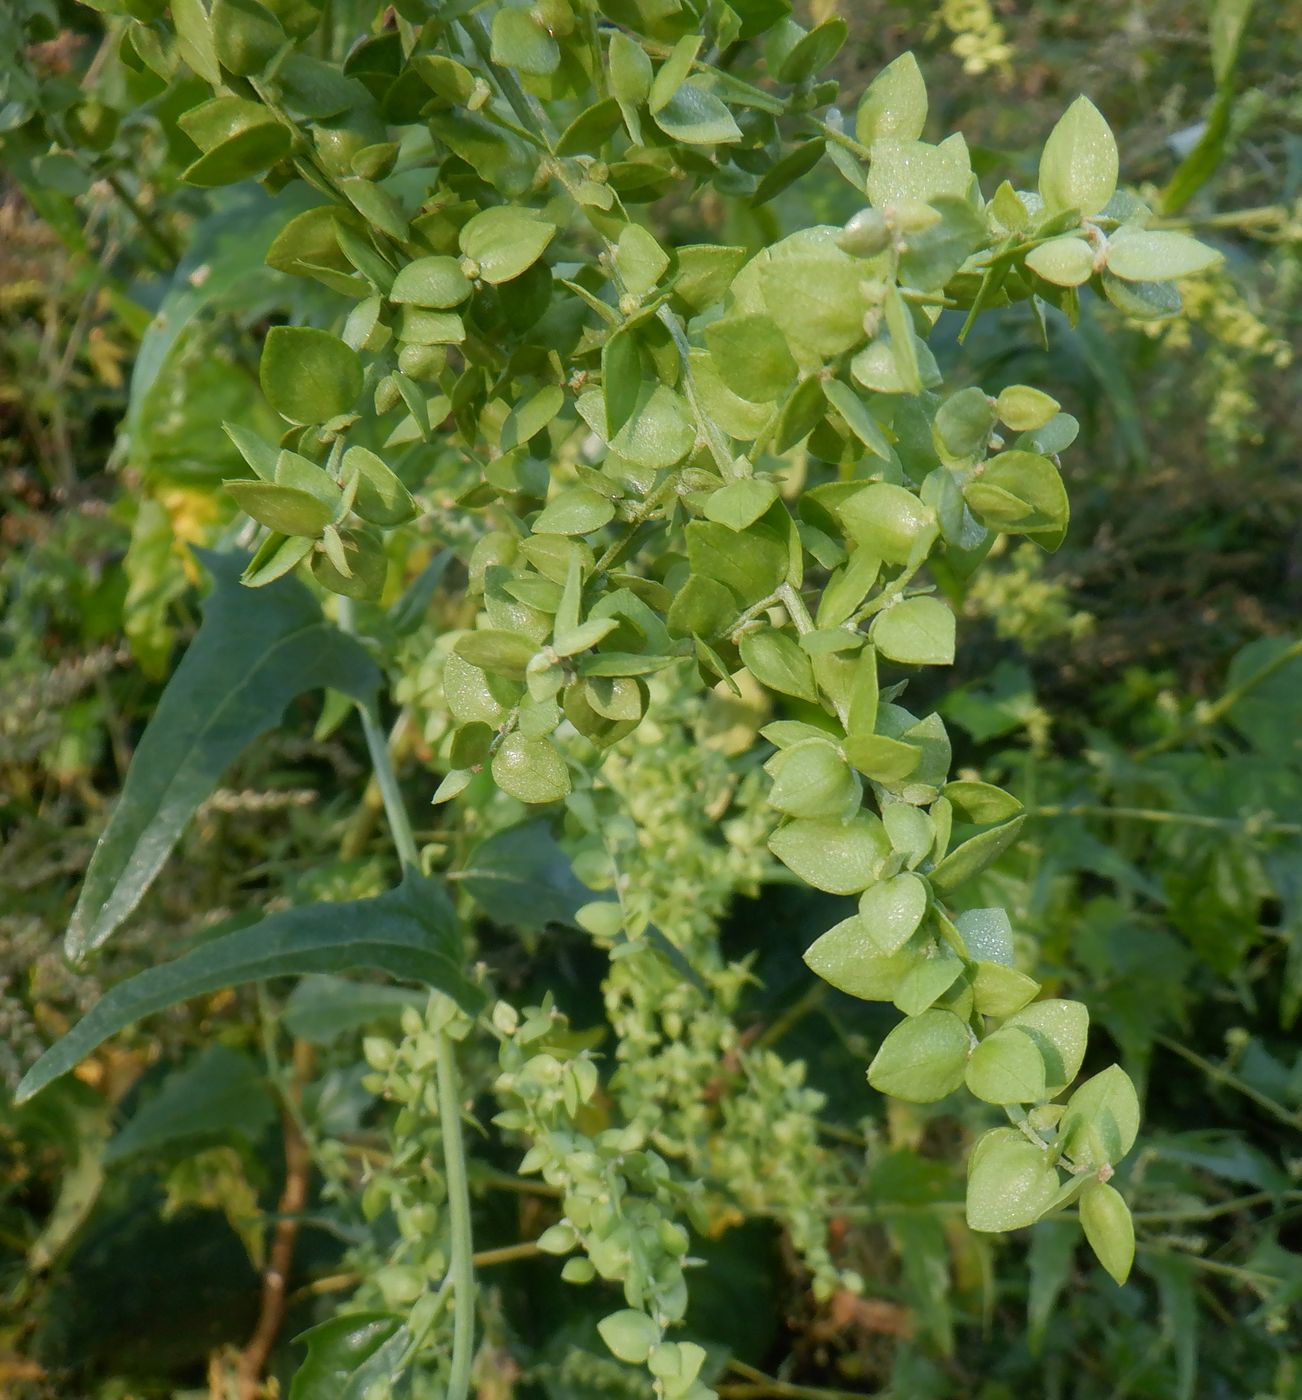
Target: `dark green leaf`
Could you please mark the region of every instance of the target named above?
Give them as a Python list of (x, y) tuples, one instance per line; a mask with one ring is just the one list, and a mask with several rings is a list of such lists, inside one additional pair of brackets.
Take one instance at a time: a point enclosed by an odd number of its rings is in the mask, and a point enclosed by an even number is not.
[(503, 791), (527, 804), (542, 804), (557, 801), (568, 795), (571, 789), (570, 775), (564, 757), (548, 739), (517, 732), (508, 736), (494, 754), (491, 765), (493, 778)]
[(777, 488), (771, 481), (753, 478), (744, 478), (733, 482), (712, 493), (706, 501), (704, 513), (707, 519), (723, 524), (736, 531), (744, 530), (761, 518), (778, 498)]
[(406, 1324), (398, 1317), (390, 1313), (373, 1312), (365, 1313), (343, 1313), (301, 1334), (296, 1340), (307, 1344), (308, 1356), (295, 1373), (288, 1400), (363, 1400), (379, 1386), (386, 1386), (397, 1375), (413, 1340)]
[(396, 303), (411, 303), (428, 308), (445, 309), (460, 305), (471, 295), (472, 287), (458, 260), (449, 256), (432, 256), (417, 259), (403, 267), (395, 277), (388, 299)]
[(926, 913), (929, 898), (926, 886), (918, 876), (904, 873), (869, 887), (860, 897), (859, 918), (877, 955), (887, 956), (898, 952), (916, 932)]
[(429, 993), (371, 982), (362, 982), (325, 974), (312, 974), (301, 979), (287, 999), (281, 1019), (290, 1036), (324, 1046), (376, 1024), (397, 1024), (401, 1013), (407, 1006), (423, 1010)]
[(788, 152), (765, 172), (751, 199), (752, 205), (758, 207), (770, 201), (816, 167), (825, 150), (827, 144), (820, 138), (805, 142)]
[(958, 888), (993, 863), (1014, 841), (1024, 822), (1024, 816), (1017, 816), (1001, 825), (993, 827), (970, 838), (948, 854), (932, 871), (931, 879), (937, 889), (947, 893)]
[(491, 36), (492, 61), (534, 76), (546, 76), (555, 72), (560, 63), (560, 50), (556, 41), (543, 25), (524, 9), (502, 7), (493, 17)]
[(792, 639), (770, 627), (749, 634), (739, 643), (742, 661), (760, 683), (770, 689), (816, 703), (818, 698), (809, 657)]
[(950, 608), (938, 599), (927, 595), (903, 600), (878, 614), (870, 630), (870, 636), (881, 655), (904, 664), (948, 665), (953, 663), (955, 644), (955, 618)]
[(187, 1139), (235, 1134), (255, 1144), (262, 1130), (276, 1118), (276, 1105), (261, 1068), (247, 1055), (218, 1043), (208, 1046), (186, 1065), (169, 1074), (155, 1095), (147, 1099), (106, 1147), (105, 1160), (116, 1161), (137, 1153), (161, 1150)]
[(556, 231), (555, 227), (528, 208), (511, 205), (501, 205), (488, 208), (473, 216), (460, 232), (460, 246), (463, 253), (478, 265), (479, 275), (486, 283), (499, 284), (512, 280), (528, 270), (543, 254)]
[(1043, 1056), (1032, 1037), (1019, 1028), (1012, 1027), (995, 1031), (984, 1039), (973, 1051), (966, 1070), (966, 1083), (976, 1097), (995, 1104), (1035, 1104), (1046, 1096), (1046, 1068)]
[(1021, 1026), (1034, 1038), (1045, 1059), (1049, 1094), (1054, 1095), (1073, 1080), (1080, 1069), (1087, 1043), (1089, 1019), (1088, 1010), (1082, 1003), (1061, 999), (1046, 999), (1030, 1005), (1008, 1018), (1003, 1027)]
[(802, 82), (831, 63), (844, 44), (848, 33), (848, 25), (842, 17), (834, 16), (820, 24), (797, 41), (782, 59), (777, 76), (780, 82), (794, 84)]
[(1158, 282), (1175, 280), (1203, 273), (1225, 261), (1221, 252), (1185, 234), (1172, 231), (1154, 231), (1122, 228), (1109, 240), (1106, 260), (1107, 268), (1114, 276), (1130, 282)]
[(111, 989), (76, 1026), (39, 1059), (18, 1087), (18, 1098), (25, 1099), (70, 1070), (111, 1036), (139, 1019), (189, 999), (242, 983), (307, 972), (340, 972), (363, 967), (374, 968), (400, 980), (424, 983), (448, 994), (469, 1011), (477, 1010), (484, 996), (465, 979), (461, 941), (450, 905), (440, 886), (409, 871), (400, 887), (371, 899), (291, 909), (200, 945), (175, 960), (148, 969)]
[(184, 170), (181, 177), (187, 183), (203, 188), (212, 188), (236, 183), (262, 173), (288, 153), (291, 140), (289, 131), (282, 123), (271, 120), (246, 127), (206, 152)]
[(288, 701), (307, 690), (325, 686), (367, 701), (378, 683), (378, 671), (361, 645), (325, 622), (307, 588), (287, 578), (263, 591), (254, 607), (237, 580), (243, 559), (202, 552), (200, 556), (216, 581), (198, 634), (168, 685), (138, 747), (117, 808), (94, 853), (67, 933), (68, 956), (78, 958), (102, 944), (131, 912), (157, 874), (197, 806), (212, 793), (223, 773), (252, 740), (276, 725)]
[(382, 596), (387, 574), (387, 559), (379, 539), (368, 531), (346, 529), (339, 532), (337, 559), (324, 552), (313, 553), (310, 566), (313, 576), (322, 586), (342, 596), (363, 600), (376, 600)]
[(881, 956), (869, 939), (860, 919), (856, 916), (842, 921), (822, 935), (804, 954), (805, 963), (822, 979), (843, 992), (864, 1000), (885, 1001), (893, 1000), (903, 979), (915, 965), (918, 955), (907, 949), (890, 956)]
[(244, 512), (272, 531), (286, 535), (316, 538), (333, 518), (334, 510), (315, 496), (289, 486), (262, 481), (235, 480), (222, 483)]
[(498, 832), (474, 848), (465, 867), (455, 875), (489, 918), (502, 926), (537, 931), (552, 923), (574, 926), (576, 911), (594, 896), (575, 876), (569, 858), (558, 844), (547, 821), (533, 820)]

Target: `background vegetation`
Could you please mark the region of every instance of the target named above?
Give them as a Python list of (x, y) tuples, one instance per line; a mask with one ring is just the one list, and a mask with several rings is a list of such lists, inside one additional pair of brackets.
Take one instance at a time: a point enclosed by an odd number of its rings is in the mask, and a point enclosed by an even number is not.
[[(940, 129), (964, 128), (979, 171), (1030, 176), (1043, 134), (1079, 90), (1122, 132), (1123, 179), (1153, 194), (1190, 187), (1182, 215), (1228, 257), (1179, 322), (1137, 326), (1098, 300), (1048, 364), (992, 322), (938, 349), (958, 382), (1050, 384), (1084, 429), (1065, 470), (1075, 518), (1057, 556), (1011, 544), (965, 599), (967, 641), (942, 711), (963, 743), (955, 758), (1015, 790), (1036, 817), (984, 883), (1013, 914), (1021, 960), (1055, 994), (1082, 996), (1103, 1033), (1092, 1054), (1121, 1060), (1145, 1096), (1144, 1136), (1120, 1180), (1139, 1227), (1137, 1274), (1123, 1291), (1086, 1260), (1070, 1221), (993, 1242), (962, 1225), (961, 1156), (987, 1121), (975, 1109), (888, 1107), (864, 1087), (862, 1064), (887, 1024), (816, 982), (797, 955), (829, 922), (826, 899), (784, 884), (767, 856), (752, 770), (737, 756), (761, 719), (745, 707), (663, 694), (663, 723), (616, 753), (611, 776), (633, 819), (622, 855), (660, 922), (689, 926), (700, 956), (737, 969), (732, 1012), (750, 1080), (687, 1037), (644, 1042), (608, 1093), (635, 1116), (677, 1082), (708, 1116), (696, 1219), (690, 1329), (710, 1345), (719, 1393), (738, 1396), (1292, 1397), (1302, 1395), (1296, 1328), (1302, 1291), (1302, 754), (1298, 617), (1302, 602), (1297, 343), (1302, 231), (1302, 25), (1284, 9), (1249, 15), (1236, 65), (1218, 58), (1216, 34), (1244, 5), (943, 2), (841, 6), (853, 32), (837, 63), (851, 92), (906, 47), (920, 54)], [(0, 19), (0, 567), (0, 1077), (9, 1085), (109, 984), (247, 909), (377, 894), (389, 880), (360, 730), (302, 704), (225, 779), (122, 939), (88, 972), (70, 972), (59, 950), (77, 887), (146, 718), (197, 624), (200, 575), (187, 546), (217, 540), (234, 520), (221, 420), (260, 421), (256, 350), (265, 331), (315, 295), (262, 261), (275, 225), (256, 187), (200, 192), (177, 181), (191, 155), (172, 118), (190, 99), (121, 55), (115, 14), (26, 0)], [(250, 1365), (285, 1384), (304, 1354), (294, 1335), (346, 1308), (400, 1307), (424, 1270), (419, 1131), (379, 1090), (425, 1013), (423, 996), (314, 979), (206, 998), (116, 1039), (73, 1077), (20, 1110), (0, 1105), (0, 1393), (22, 1396), (236, 1395)], [(473, 1183), (488, 1325), (477, 1377), (484, 1400), (642, 1394), (594, 1338), (602, 1303), (553, 1283), (555, 1264), (529, 1247), (556, 1216), (546, 1191), (522, 1187), (510, 1147), (493, 1140)], [(473, 844), (507, 824), (487, 803), (476, 830), (444, 830), (425, 802), (446, 762), (438, 636), (467, 619), (454, 589), (398, 645), (396, 753), (425, 832), (473, 873)], [(499, 894), (479, 892), (479, 947), (519, 1005), (551, 989), (577, 1032), (601, 1023), (603, 956)], [(665, 227), (703, 220), (743, 241), (853, 210), (815, 176), (756, 214), (663, 205)], [(569, 907), (575, 846), (539, 829), (517, 856), (556, 909)], [(606, 987), (607, 1015), (647, 1028), (633, 989)], [(270, 1258), (290, 1265), (284, 1312), (263, 1290)], [(102, 152), (91, 168), (50, 146)]]

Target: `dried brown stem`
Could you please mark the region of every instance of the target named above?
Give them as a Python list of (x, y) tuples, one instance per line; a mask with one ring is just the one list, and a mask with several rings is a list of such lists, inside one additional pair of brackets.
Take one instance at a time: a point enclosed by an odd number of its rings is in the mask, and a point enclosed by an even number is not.
[(283, 1114), (283, 1134), (285, 1161), (285, 1180), (278, 1207), (278, 1218), (262, 1281), (259, 1315), (253, 1332), (238, 1360), (236, 1393), (239, 1400), (256, 1400), (270, 1353), (284, 1320), (288, 1279), (291, 1271), (299, 1225), (298, 1216), (307, 1204), (311, 1169), (310, 1153), (294, 1112), (303, 1084), (310, 1071), (312, 1050), (304, 1041), (294, 1043), (294, 1074), (290, 1091), (294, 1101)]

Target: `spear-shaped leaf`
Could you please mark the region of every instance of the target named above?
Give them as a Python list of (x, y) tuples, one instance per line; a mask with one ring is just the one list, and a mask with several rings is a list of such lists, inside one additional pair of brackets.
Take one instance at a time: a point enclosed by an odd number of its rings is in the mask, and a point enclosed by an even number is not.
[(309, 590), (287, 577), (263, 589), (255, 603), (239, 583), (244, 557), (196, 551), (216, 584), (205, 604), (202, 626), (169, 683), (135, 753), (119, 803), (94, 852), (67, 932), (67, 954), (76, 960), (103, 944), (139, 903), (199, 805), (212, 793), (226, 769), (254, 739), (276, 725), (289, 702), (307, 690), (326, 686), (365, 702), (378, 684), (378, 671), (361, 645), (326, 621)]
[(292, 908), (200, 945), (175, 960), (150, 968), (111, 989), (69, 1033), (42, 1055), (20, 1083), (16, 1098), (24, 1101), (75, 1066), (111, 1036), (136, 1021), (181, 1002), (238, 984), (306, 973), (339, 973), (358, 968), (377, 969), (399, 980), (424, 984), (444, 991), (470, 1012), (477, 1011), (484, 998), (465, 978), (462, 945), (451, 906), (440, 886), (409, 871), (401, 886), (371, 899)]

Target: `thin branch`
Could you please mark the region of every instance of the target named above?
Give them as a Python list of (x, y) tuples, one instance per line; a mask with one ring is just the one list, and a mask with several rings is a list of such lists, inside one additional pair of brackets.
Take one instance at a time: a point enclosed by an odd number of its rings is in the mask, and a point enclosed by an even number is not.
[(1050, 818), (1078, 817), (1113, 818), (1148, 822), (1158, 824), (1184, 825), (1210, 829), (1241, 831), (1248, 835), (1302, 834), (1302, 824), (1268, 822), (1255, 815), (1241, 818), (1220, 817), (1197, 813), (1174, 812), (1154, 809), (1093, 804), (1043, 805), (1029, 810), (1028, 816)]
[(1138, 761), (1171, 750), (1202, 730), (1208, 728), (1217, 722), (1247, 695), (1296, 658), (1302, 657), (1302, 638), (1299, 638), (1241, 681), (1229, 689), (1215, 702), (1197, 706), (1190, 720), (1163, 738), (1140, 749), (1133, 756)]
[[(263, 1279), (259, 1313), (253, 1334), (240, 1355), (237, 1366), (237, 1400), (255, 1400), (270, 1353), (284, 1320), (288, 1279), (292, 1265), (299, 1225), (299, 1215), (307, 1205), (311, 1165), (307, 1143), (299, 1128), (296, 1116), (287, 1106), (282, 1117), (285, 1164), (285, 1181), (277, 1209), (278, 1217)], [(297, 1042), (290, 1094), (296, 1105), (310, 1069), (312, 1050), (305, 1042)]]
[(439, 1100), (450, 1223), (452, 1257), (449, 1278), (455, 1291), (454, 1336), (447, 1400), (465, 1400), (469, 1393), (474, 1352), (475, 1320), (475, 1283), (470, 1210), (463, 1139), (461, 1134), (459, 1093), (454, 1043), (444, 1031), (439, 1036), (437, 1066)]
[(537, 1257), (543, 1253), (535, 1241), (527, 1241), (482, 1251), (472, 1255), (475, 1268), (485, 1268), (522, 1259)]
[(1281, 1122), (1294, 1129), (1302, 1129), (1302, 1111), (1293, 1111), (1255, 1088), (1231, 1071), (1208, 1060), (1168, 1036), (1159, 1034), (1154, 1038), (1157, 1042), (1196, 1067), (1210, 1079), (1245, 1096)]
[[(724, 1383), (716, 1386), (718, 1395), (729, 1400), (763, 1400), (766, 1396), (777, 1400), (863, 1400), (862, 1394), (834, 1388), (807, 1386), (780, 1380), (733, 1358), (728, 1364), (729, 1371), (743, 1378), (743, 1384)], [(889, 1400), (889, 1396), (884, 1392), (878, 1392), (875, 1400)]]
[(690, 360), (691, 347), (681, 323), (668, 306), (661, 306), (657, 312), (657, 319), (669, 330), (678, 354), (684, 390), (698, 427), (708, 446), (722, 476), (726, 479), (736, 479), (750, 475), (750, 464), (743, 458), (734, 459), (721, 430), (708, 412), (698, 393)]
[[(474, 1349), (475, 1325), (475, 1286), (470, 1208), (454, 1040), (444, 1030), (437, 1038), (437, 1074), (443, 1154), (451, 1239), (451, 1262), (445, 1284), (455, 1291), (454, 1335), (447, 1400), (468, 1400)], [(391, 759), (388, 743), (373, 705), (359, 705), (368, 750), (397, 853), (404, 867), (419, 869), (419, 851)], [(344, 631), (356, 634), (351, 600), (342, 599), (339, 618)]]
[(1138, 1223), (1184, 1223), (1204, 1221), (1271, 1203), (1302, 1200), (1302, 1191), (1285, 1191), (1281, 1192), (1261, 1191), (1205, 1207), (1166, 1210), (1140, 1211), (1132, 1212), (1132, 1219)]

